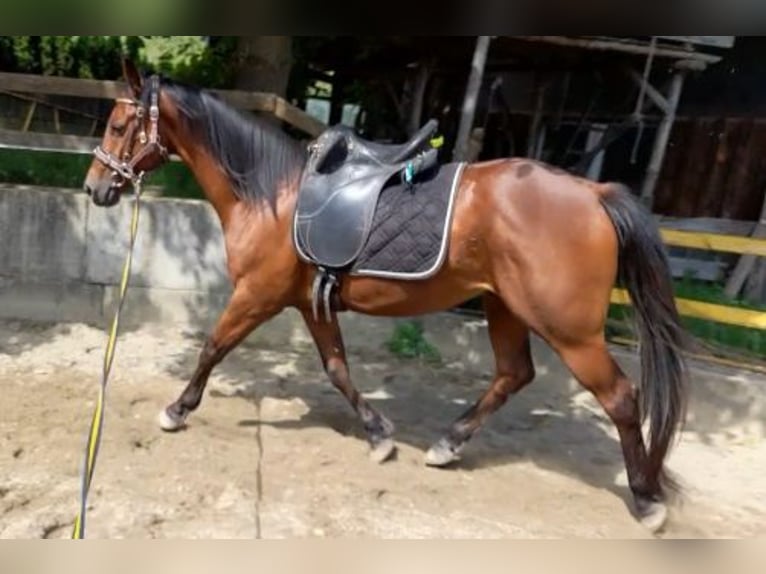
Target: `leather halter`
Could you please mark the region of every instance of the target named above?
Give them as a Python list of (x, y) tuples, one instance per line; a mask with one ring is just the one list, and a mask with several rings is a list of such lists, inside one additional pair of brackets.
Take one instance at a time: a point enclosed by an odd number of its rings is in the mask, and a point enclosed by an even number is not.
[(147, 138), (144, 119), (145, 109), (142, 102), (134, 99), (126, 98), (117, 98), (116, 102), (137, 107), (136, 115), (140, 128), (138, 139), (144, 145), (135, 156), (131, 157), (135, 141), (134, 135), (135, 127), (133, 127), (129, 133), (131, 140), (129, 149), (120, 158), (107, 151), (100, 145), (93, 150), (94, 156), (112, 170), (112, 175), (114, 179), (130, 180), (134, 184), (142, 178), (144, 172), (136, 173), (135, 168), (139, 162), (155, 150), (160, 154), (161, 164), (168, 160), (168, 154), (167, 149), (160, 141), (158, 130), (159, 114), (159, 79), (157, 75), (153, 75), (150, 80), (149, 134)]

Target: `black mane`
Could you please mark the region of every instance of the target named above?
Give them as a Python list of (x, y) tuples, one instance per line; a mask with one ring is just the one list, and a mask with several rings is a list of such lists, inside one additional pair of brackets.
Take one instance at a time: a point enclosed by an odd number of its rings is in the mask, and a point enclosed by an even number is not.
[(298, 177), (306, 161), (305, 148), (278, 128), (253, 115), (246, 115), (228, 105), (210, 92), (162, 78), (162, 89), (172, 97), (191, 131), (212, 155), (231, 181), (235, 195), (240, 199), (255, 202), (265, 200), (273, 205), (278, 187), (290, 178)]

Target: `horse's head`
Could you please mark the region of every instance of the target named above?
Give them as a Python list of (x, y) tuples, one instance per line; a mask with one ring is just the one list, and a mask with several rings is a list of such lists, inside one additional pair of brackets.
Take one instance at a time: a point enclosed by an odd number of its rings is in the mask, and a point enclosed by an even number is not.
[(127, 183), (137, 181), (144, 173), (155, 169), (167, 160), (168, 151), (160, 141), (159, 126), (160, 115), (159, 110), (160, 85), (158, 76), (153, 76), (145, 82), (135, 66), (130, 60), (123, 60), (123, 71), (131, 93), (130, 97), (118, 98), (108, 120), (101, 144), (94, 151), (95, 157), (86, 175), (84, 189), (92, 198), (95, 204), (102, 206), (113, 206), (119, 201), (121, 192)]

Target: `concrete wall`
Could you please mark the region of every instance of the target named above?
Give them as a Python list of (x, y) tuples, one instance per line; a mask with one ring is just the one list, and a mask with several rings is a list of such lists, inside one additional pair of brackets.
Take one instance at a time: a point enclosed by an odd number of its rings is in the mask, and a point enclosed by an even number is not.
[[(113, 316), (117, 288), (127, 246), (131, 201), (110, 209), (94, 207), (84, 194), (70, 191), (0, 186), (0, 318), (85, 322), (107, 329)], [(213, 210), (206, 202), (148, 198), (143, 202), (132, 278), (124, 310), (123, 331), (151, 323), (176, 323), (185, 330), (208, 331), (221, 311), (230, 292), (225, 272), (225, 259), (220, 226)], [(708, 420), (717, 426), (724, 416), (743, 423), (763, 425), (766, 402), (763, 383), (751, 373), (724, 372), (705, 364), (693, 372), (695, 421)], [(441, 312), (421, 318), (428, 341), (435, 345), (447, 367), (470, 367), (489, 381), (494, 364), (485, 321)], [(398, 319), (344, 313), (339, 317), (349, 353), (362, 350), (383, 351)], [(313, 346), (299, 313), (289, 308), (249, 336), (251, 343), (290, 346)], [(574, 393), (578, 388), (559, 360), (537, 338), (533, 338), (533, 352), (539, 376), (566, 386)], [(624, 350), (616, 353), (624, 368), (636, 380), (639, 372), (635, 354)]]
[[(127, 249), (132, 202), (124, 201), (114, 208), (106, 209), (95, 206), (85, 194), (69, 190), (13, 186), (0, 189), (0, 316), (26, 319), (101, 322), (111, 314)], [(146, 198), (142, 203), (129, 297), (124, 314), (129, 321), (195, 321), (219, 310), (231, 291), (225, 271), (225, 257), (220, 226), (214, 211), (207, 202)]]
[[(71, 190), (0, 186), (0, 318), (82, 322), (107, 327), (114, 314), (120, 278), (127, 250), (132, 201), (128, 200), (110, 209), (96, 207), (84, 193)], [(146, 197), (142, 202), (132, 273), (121, 326), (128, 329), (148, 323), (175, 323), (201, 331), (209, 330), (222, 310), (231, 291), (227, 275), (222, 232), (216, 214), (207, 202)], [(469, 320), (445, 314), (424, 317), (429, 338), (442, 352), (445, 359), (493, 366), (484, 321)], [(380, 349), (391, 334), (398, 319), (380, 318), (371, 319), (352, 313), (343, 313), (340, 318), (349, 351), (358, 346)], [(271, 344), (292, 344), (311, 341), (299, 314), (289, 308), (255, 332), (250, 340), (268, 339)]]

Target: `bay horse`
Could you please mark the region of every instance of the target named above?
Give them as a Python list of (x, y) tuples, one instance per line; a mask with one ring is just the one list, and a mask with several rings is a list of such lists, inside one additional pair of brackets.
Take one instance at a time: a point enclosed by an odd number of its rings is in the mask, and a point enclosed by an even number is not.
[[(666, 522), (666, 491), (675, 485), (664, 469), (666, 457), (684, 419), (687, 390), (683, 331), (676, 308), (666, 254), (652, 217), (622, 185), (587, 181), (542, 163), (523, 158), (510, 158), (466, 164), (458, 185), (446, 258), (437, 274), (421, 281), (345, 276), (338, 293), (342, 309), (375, 316), (414, 316), (448, 309), (481, 295), (496, 365), (491, 385), (427, 452), (425, 463), (434, 466), (448, 466), (492, 413), (535, 378), (530, 349), (530, 332), (536, 333), (557, 353), (578, 381), (593, 394), (618, 430), (629, 484), (639, 520), (655, 532)], [(384, 461), (394, 452), (393, 424), (362, 397), (352, 382), (335, 308), (328, 322), (312, 316), (312, 281), (317, 270), (297, 256), (291, 233), (301, 175), (307, 161), (307, 148), (265, 120), (246, 117), (207, 91), (155, 76), (143, 77), (131, 61), (122, 62), (129, 93), (116, 101), (83, 186), (97, 206), (114, 206), (131, 177), (158, 168), (172, 152), (188, 166), (219, 217), (224, 236), (228, 274), (233, 286), (231, 298), (202, 347), (196, 367), (184, 391), (159, 416), (163, 430), (178, 430), (199, 405), (211, 370), (258, 326), (290, 306), (300, 311), (316, 346), (329, 380), (346, 398), (361, 420), (375, 460)], [(626, 286), (633, 304), (640, 337), (641, 385), (635, 387), (611, 356), (604, 333), (612, 286), (619, 281)], [(648, 435), (645, 443), (641, 425), (648, 417)]]

